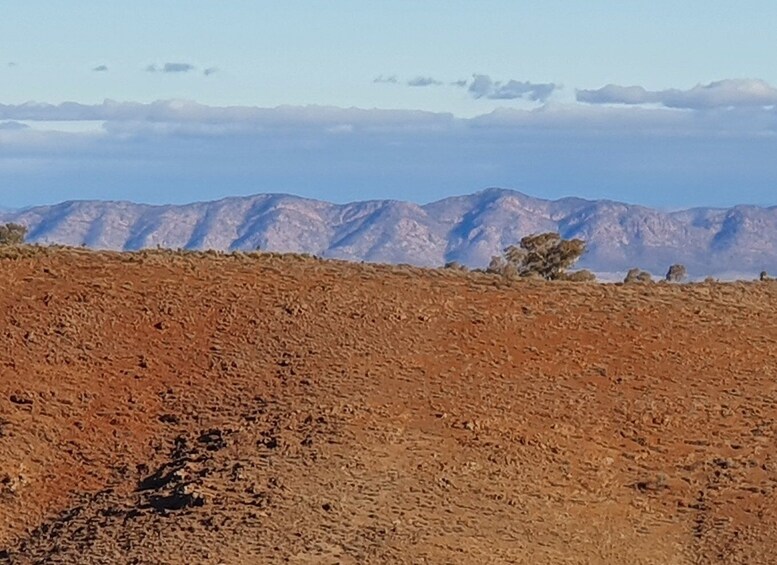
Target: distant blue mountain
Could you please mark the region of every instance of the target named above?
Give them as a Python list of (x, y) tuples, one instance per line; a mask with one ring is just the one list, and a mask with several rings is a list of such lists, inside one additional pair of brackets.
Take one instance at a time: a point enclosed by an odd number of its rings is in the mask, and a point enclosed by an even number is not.
[(390, 200), (357, 202), (343, 205), (279, 194), (267, 194), (176, 206), (156, 206), (112, 201), (79, 201), (0, 213), (0, 221), (14, 221), (28, 225), (32, 242), (83, 245), (100, 249), (131, 250), (160, 246), (170, 248), (295, 251), (348, 260), (438, 266), (453, 260), (474, 267), (487, 265), (492, 256), (529, 233), (559, 231), (563, 236), (584, 238), (590, 249), (579, 265), (600, 272), (619, 273), (636, 266), (662, 275), (671, 263), (682, 262), (693, 276), (753, 276), (762, 270), (777, 272), (777, 207), (738, 206), (730, 209), (701, 208), (669, 212), (615, 202), (568, 198), (552, 201), (534, 198), (512, 190), (490, 189), (469, 195), (448, 198), (425, 205)]

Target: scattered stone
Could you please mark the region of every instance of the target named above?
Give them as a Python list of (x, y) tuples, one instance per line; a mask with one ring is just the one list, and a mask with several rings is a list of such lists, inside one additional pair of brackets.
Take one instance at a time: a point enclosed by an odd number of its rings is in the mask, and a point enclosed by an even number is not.
[(22, 393), (14, 393), (10, 395), (9, 399), (11, 403), (18, 405), (31, 405), (35, 402), (32, 397), (29, 393), (24, 392)]
[(163, 414), (158, 417), (161, 423), (172, 424), (179, 424), (180, 419), (177, 415), (173, 414)]
[(209, 451), (217, 451), (226, 447), (227, 443), (222, 431), (218, 429), (212, 429), (198, 437), (198, 442), (204, 444)]

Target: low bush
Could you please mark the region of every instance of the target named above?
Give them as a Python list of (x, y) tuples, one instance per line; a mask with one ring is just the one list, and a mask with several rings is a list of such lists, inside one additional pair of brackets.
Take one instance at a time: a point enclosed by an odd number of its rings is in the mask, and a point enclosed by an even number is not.
[(669, 269), (666, 275), (665, 280), (669, 282), (682, 282), (687, 276), (687, 270), (685, 266), (681, 264), (673, 264)]
[(639, 283), (649, 283), (653, 282), (651, 274), (638, 268), (631, 268), (628, 272), (623, 282), (626, 284)]

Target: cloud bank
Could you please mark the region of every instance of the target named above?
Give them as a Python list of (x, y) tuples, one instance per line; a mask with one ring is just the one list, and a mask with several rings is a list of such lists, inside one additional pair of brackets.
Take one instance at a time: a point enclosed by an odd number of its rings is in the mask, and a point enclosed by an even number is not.
[(627, 105), (658, 104), (668, 108), (700, 110), (718, 108), (767, 107), (777, 106), (777, 89), (762, 80), (754, 79), (727, 79), (693, 87), (687, 90), (671, 89), (656, 91), (650, 91), (640, 86), (620, 86), (611, 84), (595, 90), (577, 90), (576, 97), (578, 101), (590, 104), (622, 104)]
[(4, 122), (0, 122), (0, 130), (15, 130), (15, 131), (27, 129), (30, 127), (25, 124), (19, 122), (13, 121), (6, 121)]
[[(489, 186), (506, 186), (549, 197), (573, 194), (672, 207), (742, 201), (773, 205), (777, 180), (777, 116), (771, 107), (749, 106), (717, 112), (679, 112), (672, 108), (616, 107), (592, 104), (547, 104), (532, 110), (502, 109), (468, 119), (445, 113), (312, 106), (294, 107), (210, 106), (182, 100), (162, 100), (150, 103), (108, 101), (98, 104), (61, 103), (0, 104), (0, 125), (0, 144), (0, 186), (13, 187), (13, 191), (0, 192), (0, 206), (21, 206), (39, 201), (63, 199), (62, 187), (70, 187), (67, 197), (129, 196), (162, 202), (198, 194), (209, 195), (209, 187), (228, 187), (231, 193), (288, 192), (343, 201), (369, 198), (432, 199)], [(83, 122), (84, 131), (49, 131), (56, 122)]]

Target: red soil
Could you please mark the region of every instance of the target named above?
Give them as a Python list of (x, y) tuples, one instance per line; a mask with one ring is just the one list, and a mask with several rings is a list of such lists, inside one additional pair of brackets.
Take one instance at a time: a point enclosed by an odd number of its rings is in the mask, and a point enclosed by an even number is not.
[(611, 285), (560, 283), (507, 283), (489, 275), (326, 262), (301, 257), (146, 253), (126, 255), (69, 250), (32, 249), (3, 251), (0, 270), (0, 559), (16, 563), (777, 563), (777, 283), (667, 285)]

